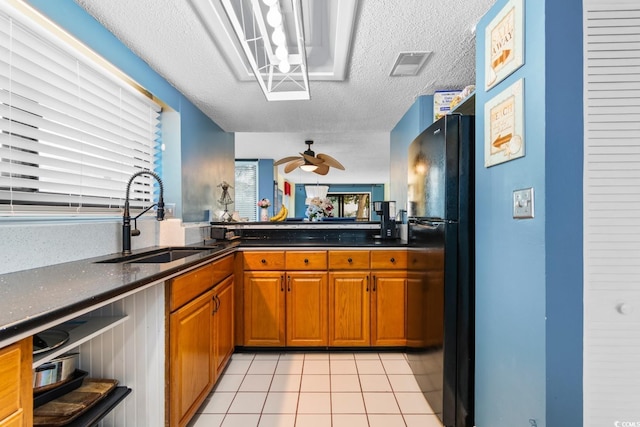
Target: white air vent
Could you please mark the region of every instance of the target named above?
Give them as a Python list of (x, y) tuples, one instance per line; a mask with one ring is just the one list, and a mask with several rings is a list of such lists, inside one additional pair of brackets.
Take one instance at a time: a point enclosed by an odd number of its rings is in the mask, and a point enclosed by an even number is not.
[(400, 52), (390, 72), (390, 76), (413, 76), (417, 75), (432, 52)]

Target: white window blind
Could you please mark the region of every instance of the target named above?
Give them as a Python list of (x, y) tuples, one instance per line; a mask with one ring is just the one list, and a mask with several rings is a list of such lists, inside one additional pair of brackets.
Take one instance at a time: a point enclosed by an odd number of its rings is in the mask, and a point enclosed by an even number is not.
[[(82, 52), (3, 2), (0, 8), (0, 216), (28, 212), (117, 212), (124, 203), (126, 184), (132, 174), (142, 169), (154, 170), (159, 161), (160, 129), (160, 106), (121, 78)], [(146, 175), (136, 179), (131, 188), (132, 207), (148, 206), (154, 198), (154, 181)]]
[(257, 199), (258, 187), (257, 183), (258, 167), (258, 162), (254, 161), (235, 161), (235, 191), (236, 197), (234, 209), (238, 211), (241, 218), (248, 218), (249, 221), (257, 221)]

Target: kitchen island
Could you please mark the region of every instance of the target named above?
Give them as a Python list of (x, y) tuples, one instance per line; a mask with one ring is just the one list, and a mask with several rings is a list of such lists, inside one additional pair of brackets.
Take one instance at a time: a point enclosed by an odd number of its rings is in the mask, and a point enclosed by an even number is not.
[[(0, 276), (0, 348), (26, 340), (38, 332), (63, 324), (95, 317), (115, 319), (111, 325), (90, 333), (78, 344), (81, 355), (80, 367), (89, 370), (93, 376), (116, 378), (133, 390), (132, 396), (124, 401), (127, 410), (117, 410), (113, 423), (129, 421), (143, 425), (161, 425), (170, 418), (167, 374), (170, 370), (170, 353), (169, 314), (173, 313), (167, 291), (177, 280), (230, 257), (234, 259), (233, 321), (235, 328), (232, 341), (238, 347), (319, 347), (388, 345), (399, 347), (410, 345), (424, 333), (406, 326), (406, 320), (416, 316), (410, 308), (412, 301), (420, 301), (422, 279), (411, 280), (411, 259), (416, 273), (428, 265), (428, 259), (439, 259), (438, 254), (430, 254), (419, 246), (394, 240), (386, 241), (373, 238), (376, 224), (363, 224), (357, 233), (357, 224), (293, 224), (289, 225), (253, 224), (240, 231), (235, 229), (236, 237), (230, 240), (196, 242), (195, 246), (211, 245), (212, 250), (163, 264), (129, 263), (102, 263), (111, 255), (7, 274)], [(280, 305), (280, 314), (292, 309), (287, 319), (303, 319), (304, 311), (296, 313), (294, 301), (310, 301), (316, 299), (317, 322), (300, 321), (276, 327), (278, 335), (291, 334), (289, 339), (266, 343), (251, 339), (251, 318), (260, 307), (249, 308), (257, 287), (249, 288), (247, 284), (267, 273), (278, 278), (272, 297), (289, 298), (289, 304)], [(400, 292), (391, 293), (399, 304), (402, 310), (389, 315), (402, 319), (400, 324), (396, 320), (395, 336), (370, 334), (368, 317), (377, 315), (375, 300), (369, 301), (368, 292), (373, 290), (379, 291), (404, 286)], [(354, 337), (352, 332), (340, 326), (353, 323), (341, 319), (331, 307), (332, 300), (335, 308), (337, 290), (352, 288), (358, 282), (360, 302), (366, 300), (366, 313), (359, 313), (361, 337)], [(252, 257), (260, 264), (265, 253), (282, 260), (283, 264), (270, 265), (268, 269), (255, 268), (248, 259)], [(383, 266), (383, 255), (395, 254), (397, 266)], [(284, 274), (293, 280), (293, 287), (284, 292)], [(321, 264), (309, 266), (310, 254)], [(341, 304), (350, 303), (347, 297), (337, 297)], [(350, 269), (348, 258), (359, 259)], [(212, 308), (219, 308), (214, 291)], [(190, 416), (171, 425), (183, 425)], [(164, 414), (156, 408), (165, 406)], [(202, 288), (203, 296), (210, 288)]]

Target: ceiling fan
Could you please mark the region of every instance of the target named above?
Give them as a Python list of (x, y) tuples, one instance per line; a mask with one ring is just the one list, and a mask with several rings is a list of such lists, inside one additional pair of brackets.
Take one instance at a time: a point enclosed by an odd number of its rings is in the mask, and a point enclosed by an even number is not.
[(334, 158), (328, 155), (320, 153), (316, 156), (315, 152), (311, 150), (312, 140), (306, 140), (305, 143), (309, 147), (299, 156), (291, 156), (283, 158), (275, 162), (274, 165), (276, 166), (287, 163), (283, 172), (288, 173), (299, 167), (304, 171), (313, 172), (321, 175), (325, 175), (329, 172), (329, 168), (333, 167), (341, 170), (345, 170), (344, 166)]

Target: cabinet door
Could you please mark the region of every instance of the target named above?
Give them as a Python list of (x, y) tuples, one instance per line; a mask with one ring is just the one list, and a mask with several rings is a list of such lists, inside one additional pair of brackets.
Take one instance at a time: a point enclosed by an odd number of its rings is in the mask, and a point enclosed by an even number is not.
[(423, 348), (426, 344), (427, 310), (429, 302), (427, 296), (428, 291), (427, 286), (426, 274), (422, 272), (409, 272), (407, 280), (407, 307), (406, 311), (407, 333), (407, 346), (413, 348)]
[(234, 350), (234, 282), (233, 277), (229, 277), (214, 289), (214, 303), (215, 307), (214, 324), (215, 333), (214, 338), (215, 377), (218, 378), (225, 366)]
[(245, 346), (285, 346), (285, 293), (284, 272), (244, 272), (244, 310)]
[(211, 389), (214, 381), (213, 362), (213, 291), (209, 291), (170, 315), (170, 426), (182, 426), (186, 424), (206, 397)]
[(24, 421), (24, 410), (21, 410), (6, 418), (0, 420), (0, 427), (20, 427), (27, 426)]
[(328, 302), (327, 291), (327, 273), (313, 272), (296, 272), (287, 274), (286, 311), (286, 345), (291, 346), (326, 346), (328, 341), (327, 336), (327, 306)]
[(406, 338), (405, 308), (406, 300), (406, 272), (373, 272), (372, 287), (372, 296), (371, 300), (372, 306), (371, 322), (372, 334), (372, 340), (371, 344), (374, 346), (406, 346)]
[(33, 403), (32, 384), (32, 338), (30, 337), (1, 349), (0, 350), (0, 426), (30, 426), (32, 422)]
[(329, 346), (368, 346), (370, 342), (370, 299), (369, 284), (370, 276), (368, 272), (343, 272), (329, 272)]

